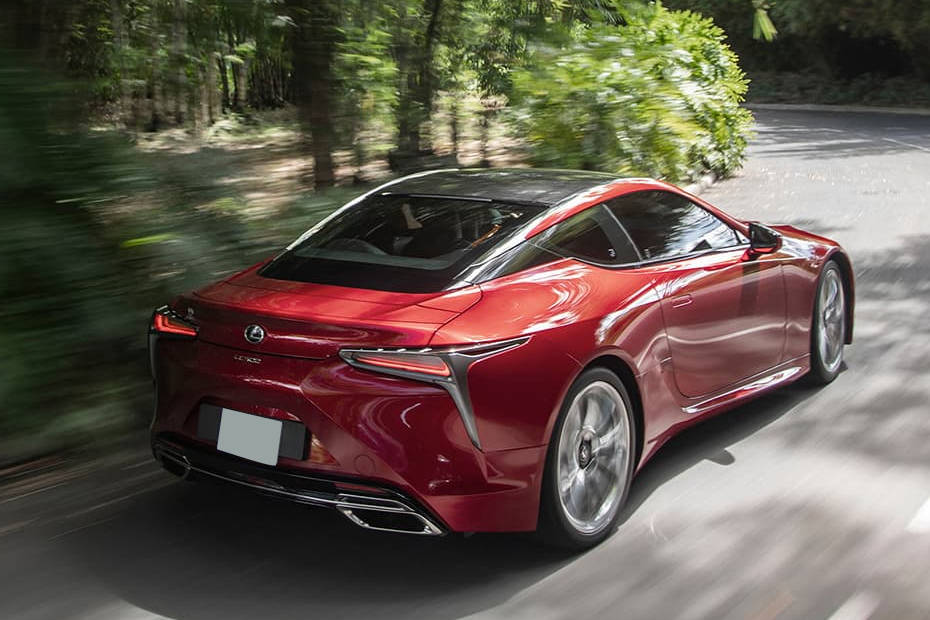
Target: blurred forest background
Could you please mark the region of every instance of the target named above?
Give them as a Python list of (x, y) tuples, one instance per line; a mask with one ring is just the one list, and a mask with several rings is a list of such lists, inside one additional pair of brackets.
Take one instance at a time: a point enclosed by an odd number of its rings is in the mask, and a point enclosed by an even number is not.
[(145, 339), (149, 312), (175, 295), (267, 257), (343, 202), (388, 177), (424, 168), (463, 165), (532, 165), (603, 170), (687, 182), (709, 172), (725, 177), (739, 169), (750, 132), (752, 115), (741, 105), (748, 91), (757, 100), (918, 104), (930, 101), (930, 9), (925, 1), (683, 0), (383, 0), (7, 0), (0, 8), (0, 203), (5, 219), (0, 244), (0, 464), (63, 448), (100, 446), (146, 424), (151, 408)]
[(747, 97), (750, 102), (771, 102), (930, 107), (930, 0), (752, 0), (754, 7), (766, 13), (777, 32), (772, 40), (747, 25), (745, 3), (741, 0), (665, 0), (666, 7), (692, 10), (711, 17), (727, 32), (729, 46), (739, 55), (741, 65), (751, 81)]

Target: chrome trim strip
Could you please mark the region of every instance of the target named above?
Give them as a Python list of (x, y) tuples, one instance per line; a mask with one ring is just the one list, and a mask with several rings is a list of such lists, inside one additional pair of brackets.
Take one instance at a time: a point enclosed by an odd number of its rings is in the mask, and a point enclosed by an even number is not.
[[(160, 443), (153, 448), (157, 458), (169, 460), (185, 467), (185, 474), (180, 478), (185, 479), (193, 472), (284, 498), (299, 503), (314, 506), (334, 508), (356, 525), (372, 530), (420, 535), (441, 536), (445, 534), (445, 530), (430, 518), (411, 506), (397, 499), (376, 497), (339, 493), (333, 498), (308, 491), (300, 491), (286, 488), (271, 481), (265, 484), (240, 479), (191, 465), (188, 457)], [(389, 528), (371, 525), (353, 511), (368, 511), (413, 516), (423, 526), (423, 530), (412, 530)]]
[(743, 400), (758, 393), (784, 384), (790, 381), (803, 371), (803, 367), (799, 362), (806, 356), (802, 356), (783, 363), (775, 371), (764, 371), (764, 374), (754, 376), (743, 383), (724, 392), (701, 401), (693, 405), (683, 408), (683, 412), (690, 415), (699, 414), (715, 406), (729, 402), (734, 395), (738, 395), (736, 400)]

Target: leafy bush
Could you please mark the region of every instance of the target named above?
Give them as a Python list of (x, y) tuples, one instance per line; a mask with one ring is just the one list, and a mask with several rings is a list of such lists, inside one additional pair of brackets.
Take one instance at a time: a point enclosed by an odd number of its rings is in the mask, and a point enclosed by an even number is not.
[(657, 3), (629, 14), (624, 25), (596, 23), (575, 29), (564, 47), (553, 45), (536, 48), (528, 65), (513, 74), (512, 119), (517, 132), (531, 145), (531, 159), (538, 165), (604, 170), (629, 175), (646, 175), (678, 181), (690, 180), (708, 170), (727, 176), (742, 164), (752, 115), (740, 106), (748, 84), (732, 51), (725, 45), (723, 32), (709, 20), (689, 12), (669, 11)]

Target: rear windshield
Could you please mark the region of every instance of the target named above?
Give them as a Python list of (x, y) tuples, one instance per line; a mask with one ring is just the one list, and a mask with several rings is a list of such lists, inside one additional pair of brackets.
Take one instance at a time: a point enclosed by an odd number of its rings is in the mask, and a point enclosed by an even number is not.
[(266, 278), (401, 292), (438, 292), (454, 284), (458, 275), (511, 235), (521, 226), (541, 212), (540, 207), (443, 197), (394, 195), (372, 196), (345, 211), (264, 268), (259, 274)]

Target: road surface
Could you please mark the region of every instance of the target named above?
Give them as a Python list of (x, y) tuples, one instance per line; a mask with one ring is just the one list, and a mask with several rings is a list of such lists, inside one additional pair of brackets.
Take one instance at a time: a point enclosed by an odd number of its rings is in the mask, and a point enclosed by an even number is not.
[(286, 505), (224, 488), (179, 483), (148, 460), (142, 448), (131, 458), (114, 458), (107, 470), (23, 484), (0, 499), (0, 618), (460, 618), (702, 618), (905, 619), (930, 617), (930, 200), (930, 117), (853, 113), (759, 111), (756, 137), (743, 173), (708, 190), (705, 197), (735, 215), (771, 223), (792, 223), (839, 239), (850, 251), (858, 280), (856, 342), (847, 351), (847, 369), (825, 389), (786, 388), (689, 431), (670, 445), (637, 477), (620, 531), (600, 547), (576, 558), (540, 549), (518, 535), (435, 540), (360, 531), (335, 514)]

